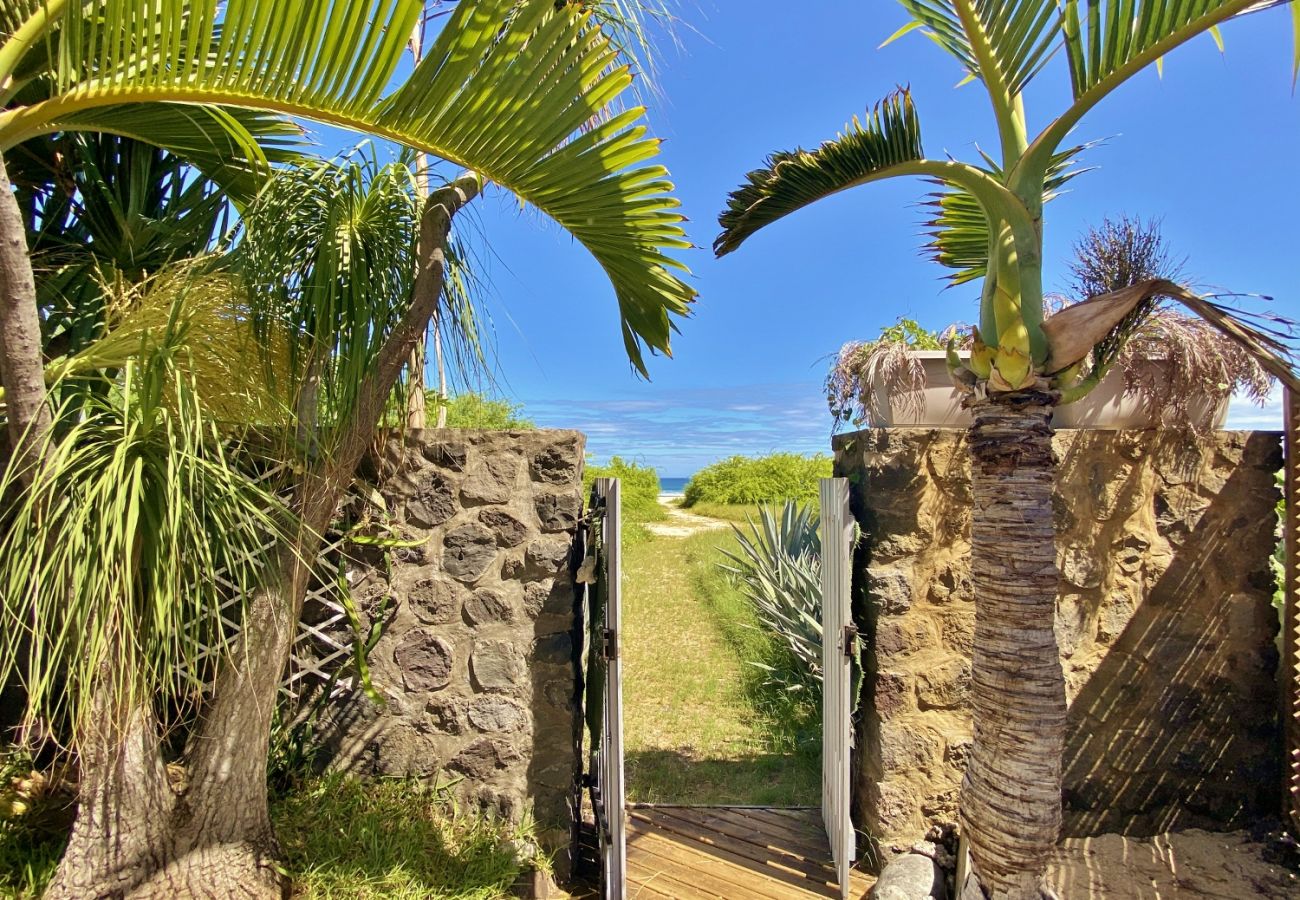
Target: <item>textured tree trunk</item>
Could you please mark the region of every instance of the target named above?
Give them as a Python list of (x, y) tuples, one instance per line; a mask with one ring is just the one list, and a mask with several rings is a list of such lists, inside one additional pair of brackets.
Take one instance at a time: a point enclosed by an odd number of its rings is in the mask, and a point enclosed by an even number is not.
[(40, 323), (33, 272), (29, 256), (22, 216), (3, 159), (0, 155), (0, 360), (0, 376), (3, 380), (9, 442), (13, 453), (11, 463), (22, 467), (24, 481), (30, 481), (44, 454), (52, 421), (45, 385)]
[(438, 381), (439, 403), (436, 419), (436, 427), (445, 428), (447, 424), (448, 410), (448, 386), (445, 359), (443, 349), (440, 318), (442, 314), (440, 310), (434, 313), (432, 328), (432, 339), (434, 348)]
[[(421, 223), (421, 260), (410, 307), (381, 350), (374, 369), (361, 386), (353, 416), (335, 449), (300, 478), (293, 500), (303, 524), (295, 542), (279, 552), (276, 579), (257, 592), (250, 602), (245, 628), (219, 674), (212, 701), (190, 745), (189, 786), (155, 820), (164, 826), (139, 832), (149, 852), (133, 851), (139, 864), (129, 884), (80, 863), (81, 855), (68, 859), (64, 884), (75, 885), (78, 891), (49, 894), (55, 900), (108, 897), (152, 898), (279, 898), (289, 889), (275, 863), (278, 851), (270, 822), (266, 789), (266, 765), (271, 725), (279, 683), (291, 649), (308, 582), (307, 564), (319, 550), (320, 536), (329, 524), (359, 462), (372, 441), (385, 404), (415, 344), (421, 340), (441, 296), (445, 272), (445, 242), (455, 213), (479, 193), (478, 178), (468, 173), (430, 196)], [(152, 753), (142, 751), (123, 772), (104, 808), (116, 810), (140, 780), (162, 765), (155, 738)], [(104, 819), (82, 814), (88, 843), (111, 843), (114, 833)], [(92, 759), (91, 774), (97, 776), (100, 766)]]
[(422, 429), (427, 427), (427, 416), (425, 391), (426, 387), (424, 372), (426, 363), (426, 348), (422, 340), (413, 348), (408, 361), (407, 411), (406, 424), (409, 429)]
[(1061, 779), (1066, 707), (1064, 684), (1054, 626), (1057, 587), (1052, 500), (1054, 465), (1050, 419), (1054, 397), (1044, 393), (1023, 392), (976, 404), (971, 440), (973, 510), (972, 529), (972, 570), (976, 607), (972, 691), (974, 745), (961, 792), (961, 824), (970, 849), (972, 878), (968, 878), (962, 897), (1035, 898), (1051, 895), (1042, 882), (1048, 857), (1058, 839), (1061, 822)]
[(175, 801), (159, 751), (158, 730), (153, 714), (145, 707), (115, 711), (106, 703), (99, 703), (88, 731), (78, 740), (80, 777), (78, 810), (69, 844), (45, 896), (49, 900), (84, 900), (90, 898), (125, 896), (140, 885), (165, 859), (169, 846), (167, 823)]

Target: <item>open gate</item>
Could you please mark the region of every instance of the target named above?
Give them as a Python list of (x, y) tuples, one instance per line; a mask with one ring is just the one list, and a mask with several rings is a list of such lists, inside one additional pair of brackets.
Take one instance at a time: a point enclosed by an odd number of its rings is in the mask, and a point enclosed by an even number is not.
[(587, 584), (586, 719), (591, 746), (587, 780), (600, 848), (603, 894), (610, 900), (622, 900), (626, 895), (626, 819), (624, 777), (621, 661), (619, 652), (621, 617), (621, 586), (620, 545), (621, 529), (620, 480), (602, 477), (595, 480), (590, 498), (586, 555), (579, 579)]
[(1284, 390), (1284, 488), (1285, 510), (1283, 561), (1284, 565), (1282, 643), (1282, 691), (1281, 718), (1285, 753), (1284, 766), (1284, 810), (1290, 815), (1291, 827), (1300, 832), (1300, 392), (1288, 385)]
[(852, 550), (854, 521), (849, 510), (849, 482), (842, 478), (829, 478), (820, 481), (823, 691), (822, 811), (842, 898), (849, 897), (850, 870), (855, 860), (856, 844), (850, 809), (851, 785), (850, 753), (853, 741), (852, 719), (858, 646), (857, 630), (851, 615), (850, 596)]

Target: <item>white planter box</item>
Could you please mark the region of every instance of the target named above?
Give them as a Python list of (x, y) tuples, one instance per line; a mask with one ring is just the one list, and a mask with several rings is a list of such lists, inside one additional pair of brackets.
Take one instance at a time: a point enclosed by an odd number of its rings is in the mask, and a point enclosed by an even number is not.
[[(922, 404), (888, 396), (882, 383), (874, 386), (878, 409), (889, 411), (883, 427), (938, 427), (969, 428), (973, 422), (970, 413), (961, 407), (963, 395), (956, 390), (948, 374), (945, 351), (913, 351), (925, 367), (926, 383)], [(1054, 428), (1106, 430), (1155, 428), (1158, 422), (1133, 396), (1124, 394), (1124, 375), (1119, 369), (1113, 369), (1096, 389), (1080, 401), (1056, 408), (1052, 423)], [(1211, 401), (1207, 399), (1192, 405), (1193, 414), (1203, 422), (1203, 416), (1211, 415), (1210, 426), (1215, 429), (1222, 428), (1227, 419), (1228, 405), (1226, 399), (1210, 411)]]

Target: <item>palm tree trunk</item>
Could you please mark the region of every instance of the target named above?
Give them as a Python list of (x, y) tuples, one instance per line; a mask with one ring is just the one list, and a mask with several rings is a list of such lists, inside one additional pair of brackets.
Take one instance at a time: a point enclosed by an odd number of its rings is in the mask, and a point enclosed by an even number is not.
[(976, 404), (971, 439), (973, 511), (972, 530), (972, 571), (976, 605), (972, 690), (974, 745), (961, 792), (961, 828), (970, 845), (972, 873), (961, 896), (1023, 899), (1051, 896), (1042, 883), (1048, 857), (1058, 839), (1061, 822), (1062, 759), (1066, 713), (1065, 689), (1054, 626), (1057, 586), (1052, 501), (1054, 466), (1050, 420), (1055, 397), (1045, 393), (1023, 392)]
[(335, 450), (301, 477), (293, 499), (302, 523), (295, 545), (282, 548), (275, 578), (251, 599), (245, 628), (217, 679), (214, 697), (190, 747), (190, 783), (172, 818), (169, 855), (152, 879), (131, 893), (131, 898), (214, 897), (280, 897), (284, 886), (273, 861), (278, 853), (270, 823), (266, 789), (266, 762), (278, 686), (290, 653), (307, 588), (307, 565), (319, 551), (320, 541), (352, 479), (356, 467), (372, 441), (386, 402), (414, 345), (421, 340), (441, 296), (445, 273), (445, 243), (454, 214), (479, 193), (478, 177), (468, 173), (430, 196), (421, 223), (421, 260), (410, 307), (379, 353), (375, 367), (360, 387), (354, 413)]
[(22, 215), (3, 158), (0, 154), (0, 377), (3, 381), (9, 441), (13, 452), (11, 463), (23, 467), (24, 481), (30, 481), (43, 456), (52, 422), (44, 378), (41, 331), (34, 276), (29, 256)]

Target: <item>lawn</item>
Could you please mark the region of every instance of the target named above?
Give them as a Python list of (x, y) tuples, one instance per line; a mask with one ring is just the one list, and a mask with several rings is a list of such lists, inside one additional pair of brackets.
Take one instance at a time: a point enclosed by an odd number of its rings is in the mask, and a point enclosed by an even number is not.
[(653, 536), (624, 550), (624, 674), (626, 768), (629, 800), (636, 802), (792, 806), (820, 803), (820, 740), (814, 708), (808, 703), (789, 703), (763, 689), (763, 673), (743, 660), (768, 658), (771, 646), (758, 630), (744, 600), (715, 567), (723, 557), (717, 548), (735, 543), (729, 531), (717, 530), (680, 538)]
[[(304, 782), (271, 803), (271, 813), (296, 900), (484, 900), (512, 896), (511, 887), (529, 863), (523, 860), (533, 846), (529, 826), (516, 826), (458, 807), (446, 792), (405, 779), (377, 779), (368, 782), (333, 774)], [(35, 900), (52, 875), (65, 839), (60, 829), (25, 826), (22, 819), (0, 818), (0, 899)]]

